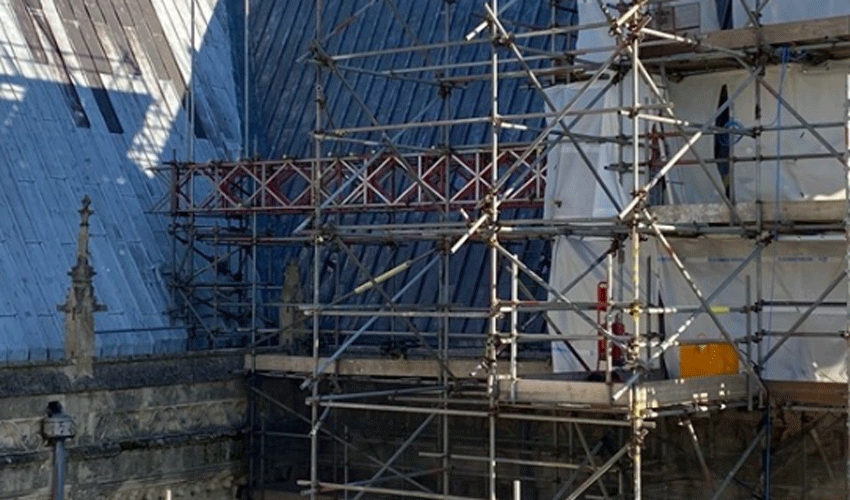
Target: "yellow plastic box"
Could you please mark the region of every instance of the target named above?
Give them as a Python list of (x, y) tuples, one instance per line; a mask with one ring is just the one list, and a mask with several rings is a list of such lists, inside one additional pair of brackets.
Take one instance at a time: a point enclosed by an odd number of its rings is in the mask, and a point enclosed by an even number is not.
[(736, 352), (736, 348), (731, 344), (718, 341), (696, 341), (694, 342), (683, 343), (679, 346), (680, 366), (680, 378), (687, 378), (735, 374), (739, 372), (739, 359)]

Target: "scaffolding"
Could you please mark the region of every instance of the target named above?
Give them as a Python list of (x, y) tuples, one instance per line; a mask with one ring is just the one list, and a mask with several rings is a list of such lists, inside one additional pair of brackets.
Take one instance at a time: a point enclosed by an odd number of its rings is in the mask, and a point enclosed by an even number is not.
[[(451, 25), (453, 2), (439, 3), (445, 21), (443, 41), (330, 54), (327, 42), (371, 9), (385, 9), (404, 33), (412, 30), (394, 13), (393, 3), (369, 3), (339, 27), (324, 24), (325, 2), (317, 0), (315, 36), (310, 56), (317, 75), (313, 158), (196, 164), (176, 161), (161, 170), (171, 189), (159, 208), (173, 215), (175, 312), (196, 331), (199, 346), (249, 345), (246, 366), (251, 385), (251, 490), (260, 499), (277, 439), (287, 439), (305, 460), (298, 483), (309, 498), (426, 498), (462, 500), (508, 498), (666, 498), (664, 438), (651, 439), (675, 420), (693, 439), (693, 456), (712, 499), (724, 497), (742, 469), (750, 467), (752, 479), (737, 486), (768, 499), (773, 488), (771, 406), (826, 415), (842, 426), (850, 385), (764, 381), (762, 368), (787, 339), (814, 333), (796, 331), (819, 307), (848, 305), (827, 301), (846, 280), (846, 268), (810, 301), (795, 304), (800, 320), (785, 332), (771, 332), (763, 315), (773, 304), (762, 288), (763, 249), (776, 241), (829, 234), (850, 240), (850, 157), (820, 133), (833, 124), (809, 122), (764, 77), (766, 68), (780, 64), (789, 45), (815, 62), (850, 57), (850, 22), (847, 17), (764, 27), (759, 24), (760, 2), (749, 12), (751, 27), (693, 36), (659, 20), (670, 2), (640, 0), (598, 5), (607, 20), (599, 25), (532, 25), (510, 16), (514, 1), (484, 3), (481, 22), (459, 38)], [(775, 202), (776, 211), (765, 210), (766, 201), (737, 202), (734, 185), (713, 184), (720, 203), (695, 205), (654, 204), (651, 193), (675, 169), (751, 162), (757, 169), (780, 158), (841, 162), (845, 200)], [(573, 284), (597, 268), (605, 269), (611, 294), (575, 301), (513, 244), (565, 236), (607, 239), (611, 245)], [(539, 218), (544, 203), (549, 153), (567, 143), (581, 159), (617, 212), (615, 217)], [(740, 373), (685, 379), (665, 379), (657, 365), (695, 316), (707, 316), (739, 358)], [(434, 86), (443, 100), (443, 118), (383, 124), (351, 80), (358, 75)], [(668, 78), (740, 68), (748, 75), (708, 121), (693, 124), (678, 116), (663, 88)], [(674, 242), (704, 236), (750, 241), (750, 255), (711, 292), (693, 279)], [(740, 455), (721, 479), (711, 472), (692, 419), (734, 408), (752, 415)], [(691, 292), (680, 304), (657, 304), (642, 250), (649, 240), (664, 250)], [(764, 124), (758, 111), (753, 128), (730, 127), (715, 121), (749, 87), (759, 107), (769, 99), (795, 118), (796, 124)], [(628, 200), (620, 205), (585, 151), (592, 144), (614, 144), (621, 160), (611, 167), (632, 180)], [(764, 133), (804, 129), (823, 145), (821, 153), (771, 156), (760, 145)], [(732, 335), (718, 316), (718, 296), (750, 268), (757, 277), (747, 277), (747, 301), (727, 308), (748, 318), (745, 335)], [(752, 136), (757, 148), (750, 158), (702, 158), (693, 146), (701, 139), (732, 134)], [(452, 93), (469, 84), (488, 85), (489, 116), (454, 116)], [(558, 374), (528, 346), (546, 346), (561, 340), (587, 371)], [(507, 82), (518, 83), (545, 105), (541, 113), (510, 114), (499, 98)], [(349, 94), (362, 119), (350, 127), (328, 107), (325, 84), (331, 79)], [(653, 138), (646, 123), (666, 123), (683, 142), (658, 164), (651, 164)], [(620, 132), (612, 137), (581, 135), (573, 128), (582, 118), (600, 113), (616, 117)], [(577, 31), (599, 27), (609, 30), (612, 47), (593, 51), (563, 45)], [(456, 276), (471, 245), (479, 249), (487, 270), (483, 277)], [(691, 315), (674, 334), (661, 338), (652, 327), (666, 311)], [(600, 341), (602, 369), (593, 370), (570, 344)], [(453, 127), (487, 127), (483, 143), (450, 144)], [(592, 328), (591, 334), (566, 330), (549, 316), (553, 311), (569, 311)], [(310, 278), (286, 282), (278, 271), (283, 256), (305, 264)], [(486, 290), (480, 303), (454, 303), (461, 277)], [(273, 393), (268, 381), (294, 380), (307, 399)], [(489, 46), (486, 60), (454, 61), (458, 47)], [(569, 82), (577, 91), (564, 105), (556, 105), (546, 88)], [(601, 87), (627, 96), (614, 108), (594, 108)], [(435, 144), (403, 143), (406, 130), (434, 130)], [(349, 423), (367, 420), (380, 427), (370, 438), (354, 439)], [(329, 283), (323, 271), (344, 264), (353, 278)], [(436, 286), (429, 302), (412, 302), (411, 288)], [(274, 429), (273, 414), (290, 415), (299, 424), (290, 429)], [(837, 126), (848, 132), (850, 93), (839, 96), (848, 118)], [(841, 489), (850, 499), (850, 453)], [(408, 54), (432, 54), (421, 67), (410, 63)], [(286, 220), (286, 232), (269, 231), (271, 220)], [(567, 2), (548, 2), (552, 21)], [(613, 331), (617, 315), (623, 317), (628, 335)], [(376, 248), (408, 249), (386, 259)], [(820, 335), (848, 339), (850, 320), (843, 331)], [(623, 368), (614, 366), (617, 351), (624, 355)], [(292, 338), (303, 338), (303, 352)]]

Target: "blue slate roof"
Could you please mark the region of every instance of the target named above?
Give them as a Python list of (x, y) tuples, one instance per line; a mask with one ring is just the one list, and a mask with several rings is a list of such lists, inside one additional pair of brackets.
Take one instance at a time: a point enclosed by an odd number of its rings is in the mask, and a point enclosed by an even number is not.
[[(309, 157), (313, 154), (311, 133), (315, 127), (315, 82), (320, 77), (326, 103), (325, 127), (349, 127), (371, 125), (371, 114), (379, 124), (488, 116), (490, 111), (489, 65), (443, 70), (441, 76), (459, 81), (443, 99), (440, 86), (420, 81), (433, 79), (440, 70), (409, 74), (415, 81), (376, 76), (374, 72), (420, 66), (488, 60), (491, 46), (487, 33), (464, 47), (388, 54), (366, 59), (340, 62), (335, 75), (326, 67), (318, 77), (311, 53), (315, 30), (314, 0), (259, 2), (251, 13), (252, 87), (251, 94), (253, 142), (258, 145), (258, 157)], [(350, 2), (341, 0), (325, 2), (323, 50), (332, 55), (441, 42), (461, 39), (484, 19), (482, 3), (403, 0)], [(451, 259), (452, 295), (448, 301), (458, 305), (486, 307), (489, 302), (487, 280), (489, 264), (484, 244), (470, 244)], [(401, 133), (389, 132), (401, 147), (444, 147), (485, 144), (489, 139), (488, 123), (451, 127), (447, 143), (439, 128), (425, 127)], [(553, 14), (549, 2), (519, 1), (503, 12), (504, 19), (516, 21), (507, 28), (518, 31), (551, 25), (553, 15), (559, 25), (572, 25), (577, 21), (574, 0), (562, 0)], [(402, 242), (394, 246), (356, 246), (351, 250), (376, 275), (434, 247), (432, 242)], [(321, 271), (323, 300), (330, 301), (336, 290), (350, 290), (367, 279), (348, 256), (327, 254)], [(500, 84), (501, 113), (543, 112), (543, 101), (523, 77)], [(290, 258), (301, 262), (303, 283), (311, 283), (311, 252), (297, 248), (260, 249), (260, 269), (281, 269)], [(539, 240), (509, 244), (510, 248), (544, 276), (548, 274), (549, 242)], [(438, 273), (432, 272), (401, 295), (400, 303), (423, 305), (438, 303)], [(288, 235), (296, 223), (289, 217), (267, 217), (262, 221), (266, 234)], [(396, 293), (427, 264), (421, 260), (385, 285), (390, 295)], [(374, 148), (355, 144), (326, 142), (322, 155), (366, 153)], [(388, 214), (355, 214), (342, 217), (337, 223), (373, 224), (390, 222)], [(453, 319), (450, 331), (472, 333), (485, 332), (484, 319)], [(553, 43), (562, 50), (575, 45), (573, 35), (531, 41), (531, 46), (548, 48)], [(409, 212), (394, 215), (394, 222), (436, 222), (436, 214)], [(411, 330), (405, 321), (378, 320), (371, 331)], [(329, 318), (324, 328), (357, 329), (365, 320), (347, 319), (338, 324)], [(508, 210), (501, 215), (506, 218), (534, 218), (543, 215), (535, 210)], [(527, 141), (534, 135), (503, 129), (500, 141)], [(382, 304), (383, 296), (372, 290), (356, 299), (363, 304)], [(421, 331), (437, 331), (436, 319), (419, 319), (412, 321)], [(501, 296), (508, 296), (507, 274), (500, 275)], [(273, 307), (260, 313), (260, 317), (277, 318)], [(545, 292), (527, 282), (538, 298), (545, 298)], [(379, 132), (363, 137), (381, 143)], [(269, 292), (262, 300), (272, 302), (278, 298)], [(550, 65), (550, 60), (531, 63), (536, 67)], [(444, 7), (449, 7), (447, 33)], [(543, 329), (540, 321), (529, 329)], [(346, 67), (357, 67), (364, 71), (349, 71)]]
[[(271, 157), (289, 156), (306, 157), (312, 153), (310, 132), (315, 128), (315, 67), (311, 62), (311, 51), (315, 30), (314, 0), (287, 1), (257, 2), (252, 13), (253, 126), (261, 155)], [(440, 64), (446, 61), (453, 63), (487, 60), (491, 46), (486, 32), (472, 44), (447, 50), (412, 51), (341, 62), (336, 67), (355, 91), (350, 91), (339, 77), (332, 76), (325, 68), (322, 77), (327, 113), (335, 127), (370, 125), (369, 117), (356, 100), (360, 99), (380, 124), (442, 119), (447, 106), (449, 116), (456, 118), (488, 115), (490, 107), (490, 84), (487, 78), (455, 86), (445, 102), (440, 96), (441, 88), (436, 85), (393, 79), (345, 70), (349, 66), (374, 71)], [(334, 55), (442, 42), (446, 36), (451, 40), (460, 40), (483, 20), (483, 2), (467, 1), (454, 2), (403, 0), (357, 2), (341, 0), (327, 1), (322, 18), (324, 36), (321, 45), (328, 54)], [(521, 21), (523, 25), (507, 25), (510, 30), (525, 31), (527, 26), (545, 27), (551, 25), (553, 13), (548, 2), (522, 0), (514, 3), (502, 13), (505, 19)], [(542, 111), (543, 103), (523, 78), (504, 83), (500, 91), (502, 112)], [(453, 126), (449, 144), (477, 144), (487, 142), (487, 125)], [(431, 128), (404, 133), (398, 140), (403, 144), (429, 146), (443, 143), (438, 130)], [(576, 21), (575, 0), (559, 0), (554, 15), (558, 25), (573, 25)], [(457, 68), (442, 72), (444, 77), (457, 79), (472, 75), (487, 75), (489, 66), (480, 66), (475, 69)], [(562, 50), (574, 44), (574, 38), (561, 35), (552, 41), (539, 39), (532, 45), (549, 47), (550, 42)], [(436, 70), (408, 75), (413, 78), (434, 80)], [(354, 146), (341, 143), (332, 152), (351, 152)], [(516, 133), (506, 133), (503, 140), (521, 140)], [(448, 6), (448, 35), (445, 25)]]
[[(70, 282), (67, 272), (73, 263), (80, 200), (87, 194), (93, 199), (91, 254), (98, 297), (109, 309), (97, 315), (98, 355), (111, 356), (180, 351), (187, 348), (187, 332), (169, 318), (170, 241), (165, 217), (147, 213), (168, 189), (148, 172), (164, 160), (188, 158), (188, 131), (194, 139), (194, 160), (227, 159), (249, 154), (264, 158), (311, 156), (317, 72), (310, 53), (315, 33), (315, 0), (250, 1), (248, 97), (251, 135), (246, 153), (241, 140), (244, 94), (242, 67), (244, 0), (10, 0), (0, 4), (0, 162), (2, 189), (0, 196), (0, 362), (55, 359), (63, 357), (62, 317), (55, 306), (63, 301)], [(320, 77), (326, 102), (326, 128), (370, 125), (370, 112), (380, 124), (488, 115), (490, 90), (486, 67), (449, 69), (439, 75), (460, 81), (445, 98), (433, 82), (437, 70), (408, 75), (420, 81), (390, 79), (374, 74), (387, 69), (487, 60), (491, 45), (485, 32), (479, 42), (460, 47), (399, 53), (339, 63), (337, 76), (324, 67)], [(326, 0), (321, 47), (332, 55), (460, 39), (485, 18), (481, 1), (364, 0)], [(531, 26), (568, 25), (577, 23), (575, 0), (503, 2), (509, 30), (520, 32)], [(450, 302), (469, 305), (486, 304), (486, 253), (482, 245), (468, 245), (452, 261), (451, 276), (459, 276)], [(404, 147), (437, 147), (487, 143), (487, 124), (452, 126), (446, 139), (440, 129), (428, 127), (391, 135)], [(523, 78), (501, 84), (501, 113), (542, 112), (544, 104)], [(376, 272), (433, 248), (422, 242), (382, 248), (358, 248), (356, 254)], [(303, 283), (310, 283), (310, 256), (297, 247), (262, 249), (259, 268), (276, 269), (293, 257), (302, 263)], [(342, 290), (363, 280), (347, 261), (325, 263), (327, 298), (338, 280)], [(544, 275), (548, 264), (548, 244), (542, 240), (511, 244), (513, 250)], [(403, 303), (435, 303), (438, 294), (436, 278), (431, 275), (404, 294)], [(289, 234), (294, 226), (291, 218), (268, 217), (261, 222), (270, 234)], [(572, 35), (534, 41), (531, 46), (564, 49), (576, 43)], [(369, 148), (347, 143), (326, 143), (323, 154), (360, 153)], [(453, 320), (452, 331), (482, 331), (482, 320)], [(387, 222), (387, 215), (347, 215), (352, 224)], [(397, 214), (396, 221), (419, 222), (435, 220), (432, 213)], [(187, 88), (191, 84), (195, 97), (194, 129), (189, 132)], [(194, 72), (190, 60), (192, 4), (197, 28)], [(501, 141), (526, 141), (530, 135), (504, 130)], [(539, 217), (535, 211), (506, 211), (502, 217)], [(402, 284), (421, 269), (420, 262), (396, 280)], [(365, 304), (380, 298), (373, 292), (361, 295)], [(420, 320), (419, 328), (435, 329), (430, 320)], [(721, 16), (729, 0), (719, 0)], [(380, 142), (378, 133), (365, 137)]]
[[(97, 350), (102, 357), (180, 351), (187, 347), (187, 332), (169, 318), (170, 241), (166, 232), (168, 219), (148, 212), (167, 189), (148, 170), (169, 159), (187, 159), (188, 131), (194, 139), (194, 160), (236, 158), (243, 154), (241, 141), (242, 89), (242, 0), (10, 0), (0, 5), (0, 135), (2, 194), (0, 198), (0, 279), (5, 285), (0, 297), (0, 361), (35, 361), (63, 357), (62, 317), (55, 306), (63, 301), (70, 281), (66, 273), (73, 263), (80, 200), (87, 194), (92, 197), (91, 259), (96, 272), (94, 289), (109, 311), (97, 315)], [(314, 71), (309, 56), (314, 30), (314, 0), (251, 2), (249, 111), (251, 118), (250, 152), (262, 157), (309, 156), (314, 116)], [(482, 20), (481, 3), (402, 0), (326, 1), (325, 27), (332, 31), (323, 44), (333, 54), (444, 39), (444, 5), (450, 5), (449, 38), (457, 39)], [(436, 86), (342, 71), (356, 91), (347, 90), (341, 79), (323, 73), (327, 108), (335, 126), (355, 126), (369, 123), (353, 96), (358, 94), (380, 122), (393, 123), (451, 117), (483, 116), (489, 112), (489, 85), (485, 79), (456, 86), (445, 101)], [(485, 60), (490, 49), (485, 42), (461, 48), (378, 57), (363, 66), (369, 71), (432, 63)], [(453, 261), (452, 275), (464, 276), (455, 289), (453, 303), (484, 304), (487, 288), (479, 285), (487, 265), (482, 246), (469, 246)], [(359, 256), (376, 270), (428, 250), (428, 243), (415, 243), (392, 249), (358, 249)], [(517, 79), (501, 88), (503, 112), (540, 111), (543, 103)], [(518, 1), (504, 16), (531, 25), (549, 25), (551, 13), (548, 2)], [(488, 138), (486, 125), (453, 126), (448, 145), (483, 143)], [(400, 134), (398, 142), (409, 145), (441, 145), (445, 141), (434, 128)], [(437, 292), (434, 280), (426, 280), (409, 291), (403, 301), (435, 302)], [(261, 268), (294, 257), (309, 262), (296, 248), (278, 248), (265, 253)], [(546, 244), (538, 241), (516, 246), (532, 262), (545, 262)], [(195, 67), (191, 68), (189, 40), (193, 3), (198, 31)], [(571, 0), (564, 0), (555, 15), (561, 25), (576, 22)], [(189, 131), (186, 94), (187, 84), (195, 90), (194, 130)], [(271, 232), (287, 233), (292, 227), (289, 219), (264, 220)], [(484, 323), (460, 319), (451, 329), (479, 331)], [(348, 270), (337, 277), (342, 284), (359, 282), (362, 277)], [(432, 220), (432, 214), (412, 213), (400, 216), (409, 221)], [(462, 77), (488, 70), (453, 69), (448, 76)], [(357, 152), (355, 145), (337, 144), (332, 152)], [(505, 132), (503, 140), (523, 140), (518, 132)], [(378, 221), (380, 216), (370, 215), (355, 221)]]
[[(0, 4), (0, 63), (0, 249), (0, 362), (63, 358), (64, 345), (61, 314), (55, 307), (64, 300), (71, 279), (66, 275), (74, 261), (80, 201), (87, 193), (92, 199), (91, 253), (97, 297), (109, 310), (96, 316), (98, 354), (103, 356), (130, 355), (184, 350), (187, 333), (169, 322), (165, 272), (170, 258), (166, 220), (147, 212), (162, 195), (163, 187), (148, 170), (175, 155), (185, 159), (187, 114), (181, 103), (192, 74), (190, 67), (190, 3), (167, 0), (11, 0)], [(226, 9), (215, 0), (197, 0), (198, 48), (194, 81), (196, 91), (196, 159), (218, 158), (238, 155), (240, 134)]]

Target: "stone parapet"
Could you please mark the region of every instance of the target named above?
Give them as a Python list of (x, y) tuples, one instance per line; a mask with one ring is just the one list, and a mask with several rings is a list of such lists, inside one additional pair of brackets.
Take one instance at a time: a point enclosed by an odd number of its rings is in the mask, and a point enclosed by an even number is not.
[(170, 492), (171, 498), (233, 499), (244, 480), (244, 437), (247, 416), (245, 387), (241, 371), (241, 357), (235, 353), (200, 353), (176, 357), (94, 361), (92, 377), (77, 378), (64, 372), (63, 365), (23, 365), (0, 368), (0, 484), (4, 485), (0, 498), (46, 499), (50, 497), (51, 450), (41, 435), (41, 427), (48, 401), (57, 401), (74, 420), (76, 435), (67, 442), (68, 460), (66, 499), (158, 499)]

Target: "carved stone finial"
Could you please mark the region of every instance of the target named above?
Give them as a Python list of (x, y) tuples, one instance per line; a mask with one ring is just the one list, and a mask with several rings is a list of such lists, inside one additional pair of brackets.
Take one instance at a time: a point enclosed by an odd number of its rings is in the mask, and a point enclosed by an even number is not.
[(75, 266), (69, 271), (72, 281), (65, 303), (58, 306), (59, 310), (65, 313), (66, 358), (74, 364), (74, 371), (76, 376), (90, 376), (92, 372), (92, 361), (94, 354), (95, 337), (94, 330), (94, 313), (106, 310), (105, 306), (97, 302), (94, 291), (93, 282), (94, 271), (89, 262), (89, 219), (93, 213), (90, 207), (91, 203), (89, 196), (85, 196), (82, 201), (82, 207), (79, 211), (81, 218)]
[(300, 278), (301, 274), (300, 267), (295, 260), (290, 260), (283, 274), (283, 284), (280, 297), (281, 305), (278, 310), (279, 322), (279, 344), (287, 349), (293, 348), (299, 338), (305, 334), (304, 315), (298, 308), (296, 304), (304, 301), (304, 296)]
[(82, 206), (79, 212), (81, 217), (80, 228), (78, 239), (77, 256), (78, 262), (82, 258), (87, 260), (88, 256), (89, 224), (89, 219), (93, 212), (90, 207), (91, 203), (91, 198), (87, 195), (82, 199)]

